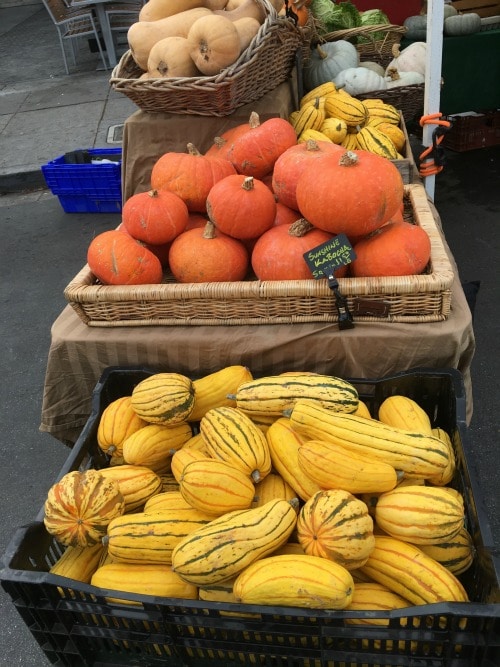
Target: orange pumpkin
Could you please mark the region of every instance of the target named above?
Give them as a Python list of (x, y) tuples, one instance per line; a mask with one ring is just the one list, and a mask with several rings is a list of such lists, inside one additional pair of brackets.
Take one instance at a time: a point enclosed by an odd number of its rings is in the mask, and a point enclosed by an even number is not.
[(160, 260), (147, 248), (124, 231), (116, 230), (109, 230), (96, 236), (89, 245), (87, 253), (87, 262), (92, 272), (101, 283), (112, 285), (155, 284), (162, 282), (163, 272)]
[(298, 208), (296, 196), (297, 181), (311, 160), (315, 160), (329, 154), (341, 155), (343, 151), (341, 147), (331, 142), (318, 142), (314, 140), (309, 140), (295, 145), (286, 150), (277, 160), (274, 166), (272, 181), (272, 188), (275, 194), (277, 201), (295, 210)]
[(288, 121), (282, 118), (271, 118), (261, 123), (257, 114), (250, 119), (250, 129), (239, 136), (234, 141), (229, 156), (232, 163), (238, 173), (261, 179), (271, 172), (278, 157), (286, 150), (297, 143), (297, 137), (294, 129)]
[(169, 152), (160, 157), (153, 166), (151, 174), (151, 185), (153, 189), (162, 190), (168, 190), (175, 193), (184, 200), (190, 212), (206, 212), (206, 199), (209, 191), (214, 184), (226, 176), (236, 173), (235, 169), (227, 159), (203, 156), (192, 143), (187, 143), (188, 153), (176, 152)]
[(195, 213), (190, 213), (188, 217), (188, 221), (184, 231), (195, 228), (204, 227), (208, 221), (208, 217), (206, 215)]
[(168, 191), (151, 190), (148, 192), (136, 193), (125, 202), (122, 212), (122, 224), (132, 237), (145, 243), (157, 245), (168, 243), (184, 230), (188, 221), (188, 210), (184, 201), (175, 193)]
[(297, 220), (301, 217), (300, 213), (296, 210), (289, 207), (278, 201), (276, 204), (276, 214), (274, 222), (274, 226), (285, 224), (291, 224)]
[(170, 251), (169, 260), (170, 269), (178, 282), (187, 283), (238, 281), (244, 278), (248, 268), (249, 260), (247, 250), (240, 241), (224, 234), (216, 229), (212, 222), (208, 221), (205, 228), (195, 228), (184, 232), (173, 241)]
[(348, 237), (365, 235), (384, 225), (400, 208), (403, 197), (404, 189), (402, 177), (396, 166), (386, 158), (366, 151), (357, 150), (326, 156), (321, 159), (321, 165), (314, 161), (307, 167), (298, 179), (296, 191), (298, 209), (304, 217), (317, 227), (333, 234), (345, 233)]
[(430, 260), (431, 246), (429, 237), (425, 230), (418, 226), (407, 222), (395, 222), (391, 221), (357, 243), (354, 248), (356, 256), (350, 267), (351, 275), (355, 277), (396, 276), (414, 275), (422, 273)]
[(210, 191), (207, 198), (207, 211), (211, 220), (221, 232), (238, 239), (253, 239), (258, 237), (273, 225), (276, 213), (276, 203), (273, 195), (269, 188), (261, 181), (252, 177), (236, 174), (227, 177), (216, 183)]
[(258, 118), (258, 114), (253, 111), (249, 118), (249, 122), (245, 123), (239, 124), (226, 130), (219, 135), (215, 137), (212, 146), (206, 151), (205, 155), (211, 157), (216, 157), (229, 159), (229, 154), (235, 139), (250, 129), (250, 123), (251, 119)]
[[(304, 219), (300, 219), (289, 225), (284, 224), (272, 227), (259, 238), (254, 247), (251, 258), (252, 267), (257, 277), (261, 280), (308, 280), (313, 279), (311, 272), (303, 257), (304, 253), (332, 238), (331, 234), (315, 228)], [(346, 267), (342, 267), (342, 274), (345, 275)], [(336, 276), (340, 275), (338, 270)]]

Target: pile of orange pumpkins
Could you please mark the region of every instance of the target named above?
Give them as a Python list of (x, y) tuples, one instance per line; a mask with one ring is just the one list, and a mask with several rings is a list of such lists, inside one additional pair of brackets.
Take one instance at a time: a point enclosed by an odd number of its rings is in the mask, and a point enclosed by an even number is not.
[(87, 256), (89, 266), (99, 282), (110, 285), (159, 284), (168, 270), (179, 283), (223, 282), (255, 279), (268, 281), (312, 279), (312, 275), (303, 257), (305, 253), (341, 233), (346, 234), (354, 249), (357, 258), (335, 275), (358, 277), (420, 274), (430, 260), (430, 241), (424, 229), (403, 219), (404, 186), (400, 172), (390, 159), (362, 150), (349, 151), (333, 143), (311, 140), (299, 143), (293, 125), (284, 118), (273, 118), (261, 122), (257, 114), (252, 112), (248, 122), (226, 130), (203, 155), (191, 144), (187, 144), (187, 152), (167, 152), (154, 163), (151, 173), (151, 191), (133, 194), (124, 204), (120, 228), (97, 235), (89, 245)]

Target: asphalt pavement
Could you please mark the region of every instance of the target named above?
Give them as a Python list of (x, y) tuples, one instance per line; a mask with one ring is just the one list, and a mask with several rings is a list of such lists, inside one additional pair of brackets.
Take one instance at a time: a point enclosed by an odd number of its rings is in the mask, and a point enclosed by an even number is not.
[[(0, 366), (4, 379), (0, 391), (2, 421), (0, 491), (0, 555), (4, 551), (16, 528), (32, 521), (42, 505), (47, 490), (68, 455), (67, 448), (47, 434), (39, 432), (40, 409), (51, 324), (64, 306), (63, 288), (83, 265), (88, 242), (95, 234), (118, 225), (119, 214), (65, 214), (57, 198), (46, 190), (39, 166), (75, 148), (106, 148), (120, 146), (113, 128), (118, 128), (137, 107), (129, 100), (109, 88), (110, 73), (99, 69), (99, 57), (83, 43), (77, 66), (66, 76), (55, 29), (41, 4), (0, 9), (0, 301), (2, 308), (0, 331), (3, 342)], [(446, 152), (445, 170), (436, 177), (435, 203), (440, 214), (446, 237), (457, 262), (461, 279), (472, 289), (480, 284), (474, 308), (476, 352), (472, 365), (474, 412), (468, 435), (469, 456), (481, 481), (482, 501), (498, 549), (500, 534), (500, 477), (498, 469), (499, 312), (500, 295), (497, 270), (500, 211), (500, 146), (461, 153)], [(0, 591), (1, 624), (0, 635), (0, 665), (39, 667), (49, 663), (6, 594)]]

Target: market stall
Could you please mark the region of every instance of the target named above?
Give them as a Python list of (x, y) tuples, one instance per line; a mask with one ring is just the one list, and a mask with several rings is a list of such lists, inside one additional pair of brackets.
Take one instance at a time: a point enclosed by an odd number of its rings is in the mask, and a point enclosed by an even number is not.
[[(473, 410), (471, 366), (475, 343), (472, 316), (437, 212), (414, 168), (402, 110), (377, 95), (337, 89), (329, 78), (302, 86), (301, 58), (311, 47), (305, 21), (300, 30), (290, 16), (279, 18), (272, 3), (258, 1), (266, 9), (249, 47), (253, 58), (247, 59), (236, 34), (235, 61), (219, 72), (162, 81), (158, 74), (143, 76), (132, 47), (112, 75), (113, 84), (141, 106), (125, 123), (123, 169), (124, 204), (121, 227), (96, 236), (89, 245), (88, 262), (64, 289), (68, 304), (52, 324), (40, 428), (72, 449), (35, 522), (19, 530), (9, 546), (2, 583), (25, 618), (36, 621), (38, 641), (51, 661), (63, 664), (231, 665), (264, 664), (316, 667), (336, 664), (447, 667), (458, 663), (494, 667), (498, 649), (498, 565), (467, 446), (467, 427)], [(356, 25), (346, 48), (358, 66), (364, 28)], [(264, 270), (255, 260), (264, 235), (277, 232), (280, 243), (264, 254)], [(241, 93), (250, 60), (261, 78)], [(286, 201), (294, 222), (277, 223), (277, 207)], [(277, 177), (279, 159), (291, 150), (293, 166)], [(207, 157), (214, 135), (228, 137), (231, 141), (212, 143), (226, 155)], [(422, 73), (412, 85), (418, 111), (422, 102)], [(208, 165), (206, 173), (185, 166), (187, 159)], [(391, 39), (400, 39), (401, 26), (390, 26)], [(311, 233), (320, 232), (307, 247), (301, 243)], [(320, 130), (331, 119), (330, 136)]]

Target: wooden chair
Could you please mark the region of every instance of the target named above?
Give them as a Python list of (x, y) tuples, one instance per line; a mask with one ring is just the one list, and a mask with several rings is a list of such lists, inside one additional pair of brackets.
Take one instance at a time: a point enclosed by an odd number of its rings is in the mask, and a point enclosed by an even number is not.
[(103, 50), (101, 46), (98, 26), (90, 8), (84, 8), (76, 9), (69, 6), (62, 0), (42, 0), (57, 30), (65, 68), (67, 74), (70, 74), (69, 69), (65, 46), (65, 43), (70, 43), (73, 62), (76, 65), (76, 56), (77, 52), (76, 47), (77, 40), (86, 36), (91, 36), (95, 38), (101, 59), (105, 70), (109, 69), (108, 68)]

